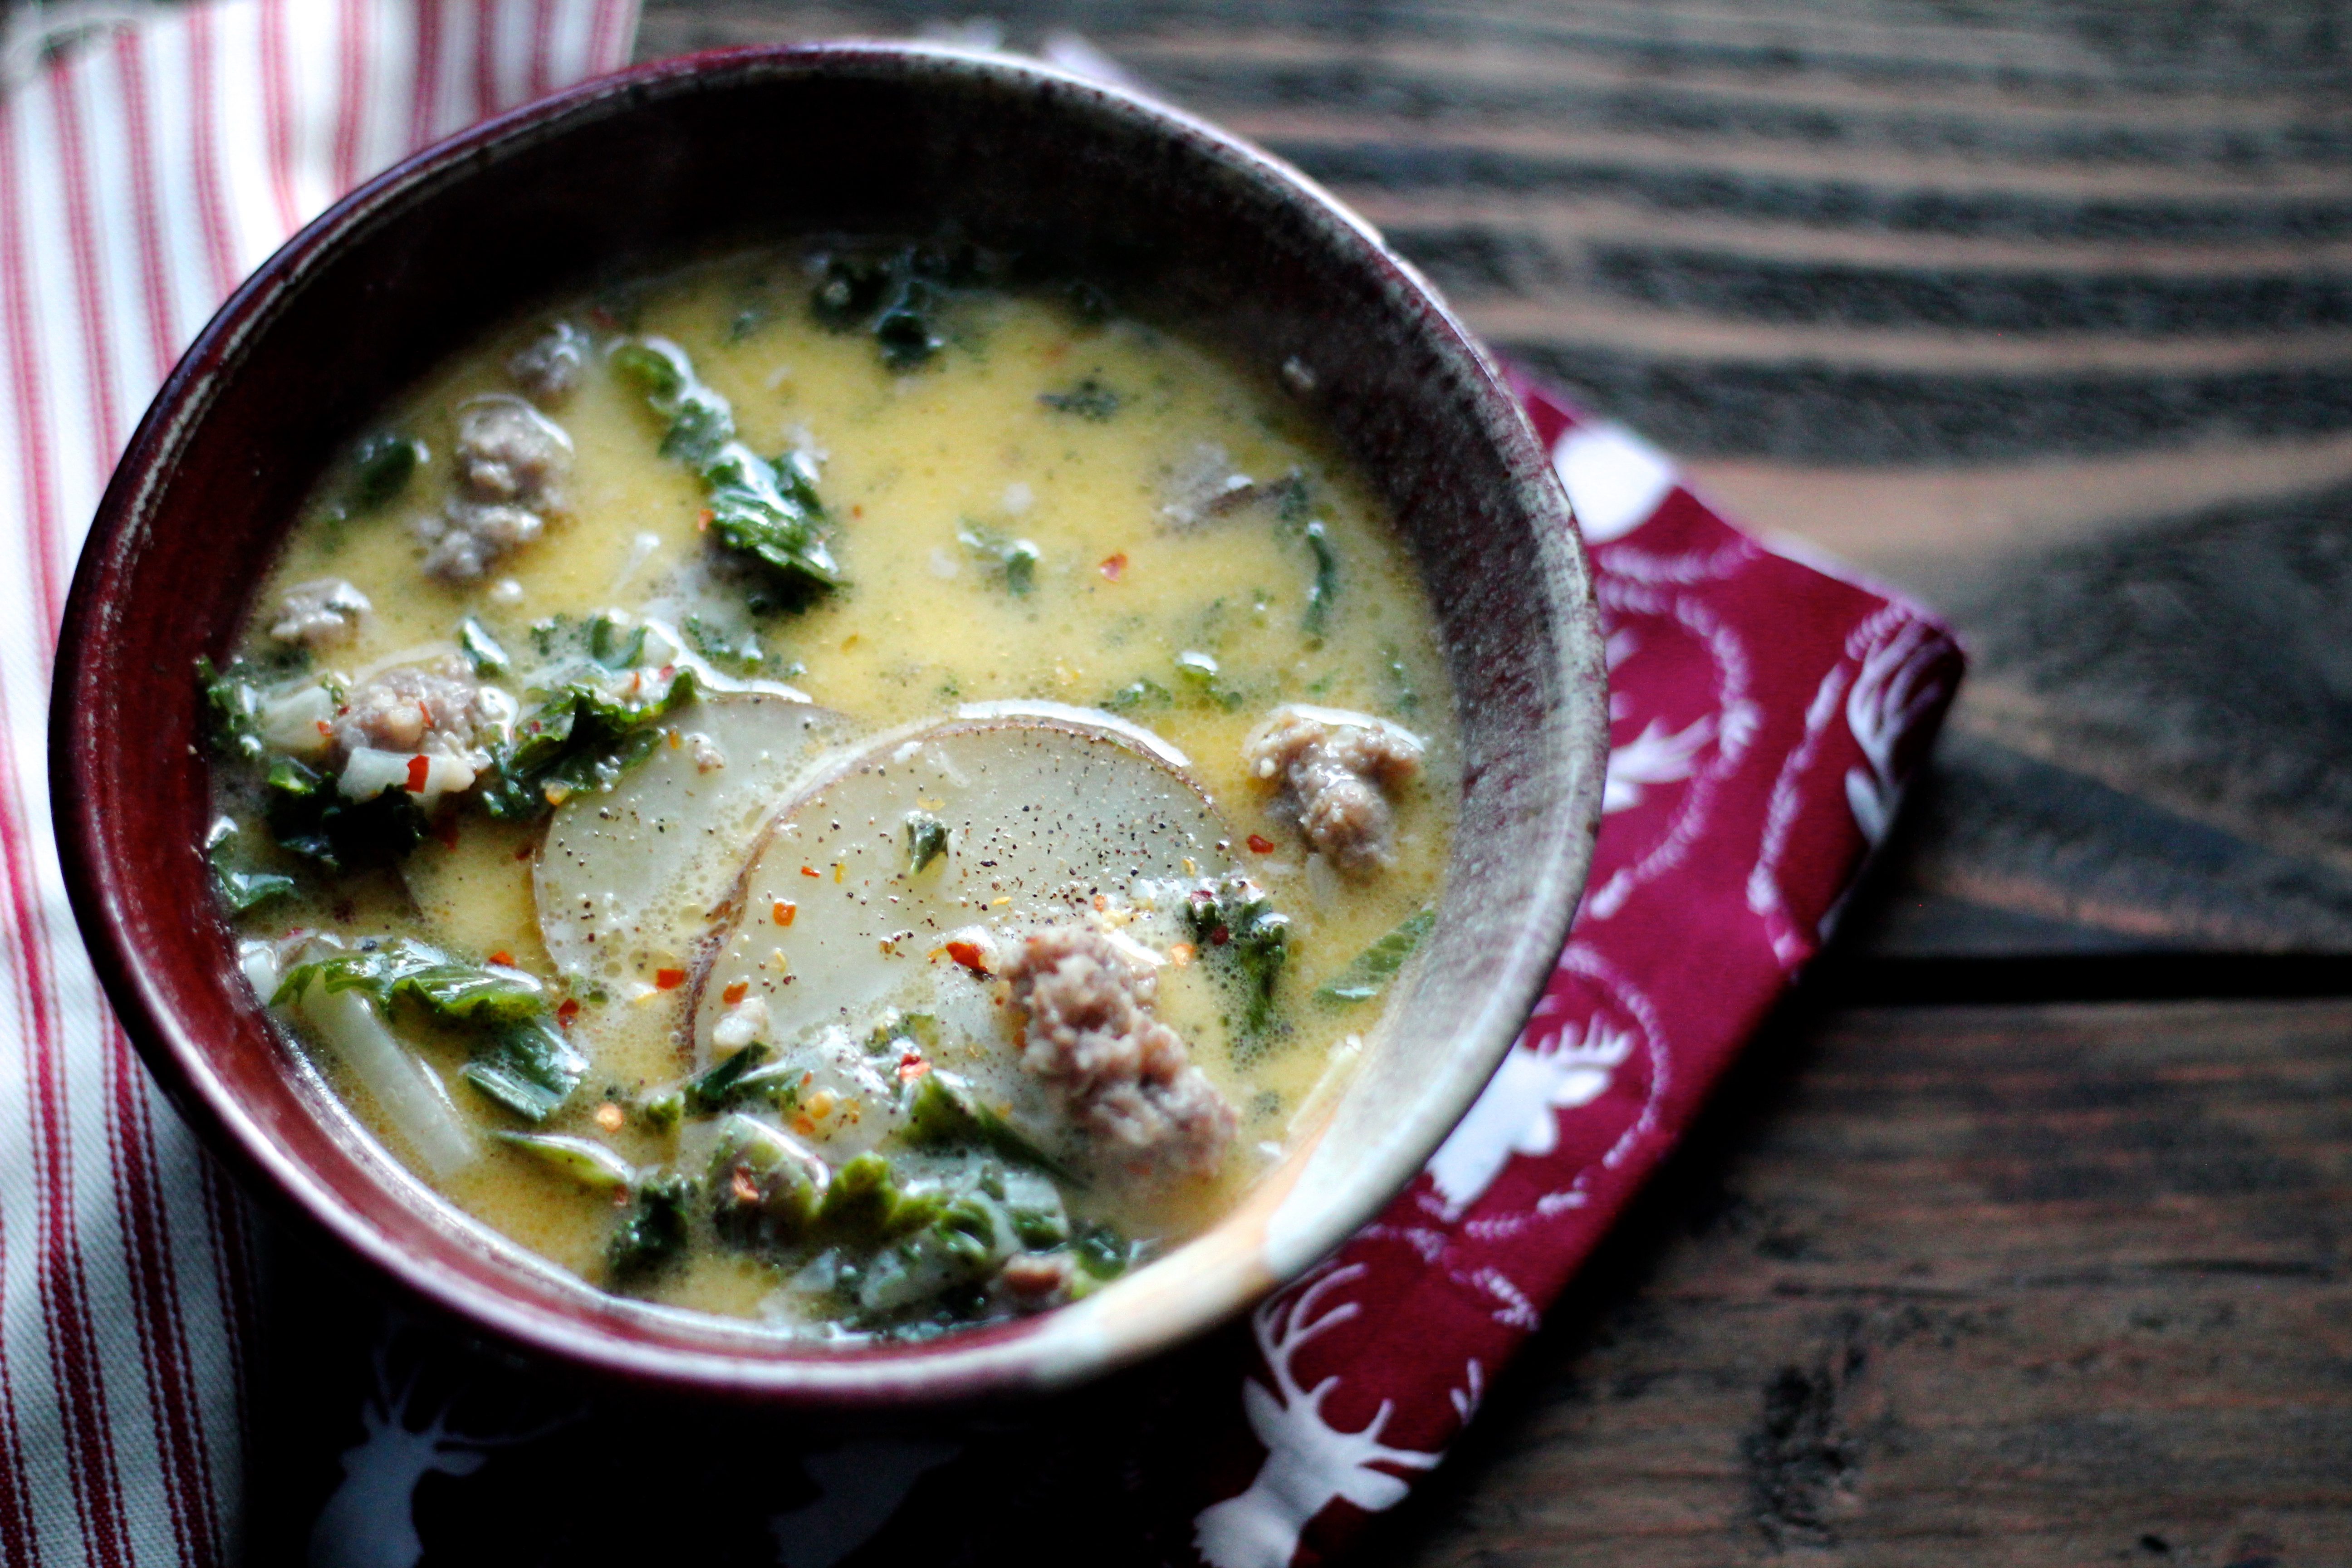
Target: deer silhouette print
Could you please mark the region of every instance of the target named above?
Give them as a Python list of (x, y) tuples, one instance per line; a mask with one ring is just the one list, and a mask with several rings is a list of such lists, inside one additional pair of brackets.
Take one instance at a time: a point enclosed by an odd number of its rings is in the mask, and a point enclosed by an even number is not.
[(1287, 1292), (1261, 1308), (1252, 1320), (1255, 1337), (1276, 1382), (1271, 1390), (1253, 1378), (1243, 1386), (1246, 1416), (1268, 1455), (1248, 1490), (1203, 1510), (1195, 1521), (1195, 1546), (1213, 1568), (1284, 1568), (1293, 1560), (1306, 1525), (1333, 1501), (1343, 1500), (1369, 1511), (1383, 1510), (1403, 1500), (1408, 1481), (1377, 1465), (1423, 1471), (1437, 1464), (1443, 1454), (1390, 1447), (1380, 1441), (1393, 1406), (1385, 1400), (1366, 1426), (1354, 1433), (1336, 1431), (1323, 1416), (1323, 1401), (1340, 1380), (1336, 1374), (1303, 1389), (1292, 1361), (1304, 1345), (1360, 1312), (1359, 1302), (1325, 1303), (1329, 1293), (1366, 1272), (1362, 1264), (1331, 1269), (1294, 1294)]
[(414, 1521), (414, 1493), (425, 1475), (435, 1472), (464, 1477), (480, 1468), (491, 1450), (534, 1439), (553, 1429), (553, 1425), (500, 1436), (471, 1436), (452, 1433), (446, 1423), (455, 1400), (447, 1401), (421, 1426), (411, 1425), (421, 1367), (414, 1364), (394, 1391), (387, 1364), (391, 1333), (379, 1338), (373, 1352), (373, 1386), (362, 1412), (364, 1436), (341, 1456), (343, 1478), (311, 1526), (307, 1555), (308, 1568), (413, 1568), (424, 1552)]

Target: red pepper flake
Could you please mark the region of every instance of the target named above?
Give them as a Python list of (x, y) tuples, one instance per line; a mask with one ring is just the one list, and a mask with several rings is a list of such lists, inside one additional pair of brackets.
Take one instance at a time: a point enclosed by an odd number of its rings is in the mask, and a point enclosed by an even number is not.
[(444, 848), (454, 850), (457, 847), (459, 832), (459, 819), (454, 816), (445, 816), (436, 820), (430, 829), (431, 835)]
[(747, 1205), (758, 1202), (760, 1197), (758, 1187), (745, 1170), (738, 1169), (730, 1173), (730, 1190), (737, 1200)]
[(1208, 936), (1213, 945), (1224, 945), (1230, 941), (1231, 935), (1229, 928), (1222, 923), (1212, 929)]
[(568, 1028), (581, 1009), (581, 1004), (575, 999), (567, 998), (557, 1006), (556, 1016), (560, 1025)]
[(748, 981), (740, 981), (725, 987), (722, 993), (723, 1001), (728, 1005), (732, 1005), (740, 1003), (748, 994), (749, 986)]
[(532, 852), (532, 846), (527, 843), (517, 847), (512, 858), (518, 861), (526, 861), (530, 858)]
[(420, 754), (411, 757), (406, 765), (406, 789), (409, 793), (421, 794), (425, 790), (430, 769), (430, 762), (427, 756)]
[(509, 951), (501, 949), (489, 954), (489, 962), (502, 966), (512, 967), (515, 962)]
[(1262, 855), (1272, 852), (1276, 847), (1273, 842), (1257, 834), (1251, 834), (1246, 840), (1248, 847), (1255, 853)]
[(1108, 580), (1115, 583), (1120, 580), (1129, 563), (1129, 558), (1125, 552), (1117, 552), (1105, 559), (1099, 566), (1100, 574)]
[(983, 956), (978, 944), (969, 941), (957, 940), (946, 942), (946, 950), (950, 957), (959, 964), (976, 973), (984, 974)]
[(800, 869), (800, 875), (813, 879), (819, 879), (821, 874), (811, 866), (803, 865)]
[(332, 737), (332, 728), (326, 721), (318, 721), (313, 722), (319, 733), (323, 737)]
[(797, 905), (791, 900), (778, 900), (773, 902), (772, 916), (774, 924), (780, 927), (791, 927), (796, 919)]
[(698, 511), (697, 523), (698, 531), (707, 531), (715, 520), (715, 512), (708, 508)]
[(852, 505), (851, 512), (853, 519), (862, 519), (864, 512), (862, 503), (856, 503)]
[(683, 984), (686, 978), (686, 972), (681, 969), (664, 968), (656, 971), (655, 981), (657, 988), (665, 991), (676, 988)]
[(909, 1053), (901, 1058), (897, 1070), (898, 1076), (902, 1083), (910, 1083), (922, 1077), (930, 1070), (930, 1065), (919, 1056)]

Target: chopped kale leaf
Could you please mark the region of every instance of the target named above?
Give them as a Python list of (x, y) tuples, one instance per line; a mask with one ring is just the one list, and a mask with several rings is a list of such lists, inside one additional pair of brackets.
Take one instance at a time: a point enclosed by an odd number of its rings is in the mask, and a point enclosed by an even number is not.
[(1080, 1268), (1099, 1280), (1113, 1279), (1124, 1272), (1131, 1261), (1132, 1248), (1129, 1241), (1115, 1228), (1105, 1223), (1097, 1222), (1090, 1225), (1078, 1234), (1072, 1245), (1072, 1253)]
[(678, 1174), (665, 1173), (646, 1179), (637, 1186), (633, 1203), (608, 1242), (606, 1258), (609, 1275), (617, 1285), (637, 1283), (661, 1271), (681, 1256), (688, 1241), (688, 1206), (693, 1193), (692, 1184)]
[(1039, 403), (1055, 411), (1096, 422), (1106, 422), (1117, 413), (1122, 403), (1120, 395), (1090, 374), (1066, 391), (1039, 394)]
[(698, 696), (698, 683), (691, 670), (680, 669), (663, 681), (647, 681), (645, 672), (634, 672), (627, 681), (607, 681), (582, 672), (545, 693), (541, 706), (518, 726), (513, 737), (493, 749), (490, 773), (478, 793), (482, 808), (498, 820), (530, 821), (547, 814), (574, 793), (609, 789), (628, 768), (649, 753), (663, 735), (662, 721)]
[(1148, 678), (1139, 678), (1104, 699), (1102, 706), (1113, 711), (1124, 713), (1144, 709), (1166, 708), (1172, 703), (1172, 696), (1168, 689)]
[(902, 374), (920, 367), (948, 344), (942, 320), (954, 291), (985, 280), (992, 263), (973, 247), (950, 241), (903, 246), (887, 252), (834, 256), (825, 259), (823, 276), (811, 295), (811, 311), (820, 323), (836, 331), (867, 331), (875, 340), (887, 367)]
[(746, 1096), (745, 1079), (770, 1057), (768, 1046), (756, 1041), (744, 1046), (689, 1079), (683, 1089), (687, 1110), (694, 1115), (708, 1115), (719, 1112)]
[(354, 450), (350, 495), (357, 510), (374, 510), (395, 500), (407, 487), (416, 471), (426, 463), (430, 454), (423, 442), (399, 432), (384, 431), (366, 437)]
[(461, 1073), (481, 1093), (530, 1121), (540, 1122), (563, 1103), (587, 1070), (587, 1062), (564, 1037), (551, 1016), (544, 986), (519, 970), (468, 963), (415, 939), (401, 938), (334, 952), (289, 968), (271, 999), (273, 1006), (296, 1003), (313, 984), (330, 993), (358, 989), (387, 1016), (404, 1003), (419, 1008), (439, 1023), (462, 1028), (474, 1037), (474, 1055)]
[(908, 843), (908, 876), (919, 874), (929, 865), (947, 853), (949, 846), (949, 831), (944, 822), (928, 811), (916, 810), (906, 813), (905, 821)]
[(738, 643), (730, 633), (698, 615), (690, 615), (679, 629), (689, 648), (714, 666), (731, 674), (747, 678), (761, 673), (767, 664), (756, 634), (746, 630)]
[(415, 848), (426, 833), (427, 820), (415, 796), (395, 784), (369, 799), (345, 797), (332, 778), (320, 774), (297, 760), (281, 756), (272, 762), (265, 779), (265, 819), (279, 848), (311, 860), (329, 872), (394, 863)]
[(1311, 637), (1323, 636), (1339, 593), (1339, 561), (1322, 521), (1310, 520), (1304, 527), (1304, 536), (1314, 559), (1315, 570), (1301, 626)]
[(224, 755), (257, 761), (266, 750), (259, 725), (262, 699), (259, 688), (248, 678), (242, 661), (233, 661), (227, 672), (217, 668), (208, 657), (200, 656), (194, 663), (204, 699), (207, 734), (214, 747)]
[(1274, 993), (1288, 952), (1288, 919), (1273, 909), (1267, 894), (1248, 878), (1237, 874), (1194, 889), (1187, 904), (1187, 920), (1205, 955), (1233, 963), (1244, 1000), (1243, 1033), (1252, 1035), (1265, 1033), (1276, 1021)]
[(919, 1079), (909, 1102), (905, 1139), (912, 1147), (930, 1149), (976, 1149), (989, 1151), (1014, 1163), (1042, 1170), (1074, 1183), (1076, 1175), (987, 1107), (962, 1079), (935, 1069)]
[(233, 850), (239, 830), (233, 819), (224, 816), (215, 823), (206, 837), (206, 858), (214, 873), (215, 887), (233, 914), (241, 915), (270, 900), (294, 891), (295, 879), (282, 874), (242, 869), (232, 863)]
[(1378, 994), (1425, 938), (1435, 923), (1434, 911), (1424, 910), (1412, 914), (1359, 954), (1346, 968), (1316, 990), (1318, 999), (1334, 1003), (1355, 1003), (1368, 1000)]
[(488, 677), (505, 674), (509, 669), (511, 662), (504, 648), (478, 619), (469, 616), (461, 622), (457, 635), (458, 647), (478, 676)]
[(1036, 544), (1025, 539), (1013, 538), (980, 524), (968, 522), (958, 531), (957, 539), (971, 553), (993, 565), (1009, 591), (1016, 596), (1026, 596), (1034, 587), (1035, 571), (1040, 556)]
[(824, 510), (816, 491), (814, 458), (799, 452), (771, 461), (759, 458), (739, 440), (731, 406), (724, 396), (699, 381), (684, 352), (664, 340), (648, 338), (623, 344), (609, 362), (617, 374), (642, 392), (655, 414), (666, 422), (660, 452), (695, 471), (704, 485), (709, 530), (720, 544), (766, 566), (788, 595), (802, 602), (841, 585), (844, 580), (824, 536)]

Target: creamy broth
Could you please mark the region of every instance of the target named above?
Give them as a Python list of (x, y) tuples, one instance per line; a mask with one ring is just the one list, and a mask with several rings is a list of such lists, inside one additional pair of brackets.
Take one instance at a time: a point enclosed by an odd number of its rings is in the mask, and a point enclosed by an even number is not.
[[(914, 327), (862, 300), (892, 252), (736, 254), (533, 312), (415, 387), (318, 487), (212, 696), (226, 741), (214, 854), (258, 987), (309, 977), (276, 1011), (352, 1109), (404, 1163), (479, 1222), (599, 1287), (805, 1333), (919, 1333), (1066, 1300), (1195, 1233), (1236, 1201), (1324, 1107), (1437, 900), (1459, 784), (1455, 723), (1429, 610), (1381, 506), (1276, 376), (1077, 297), (956, 276), (926, 289)], [(728, 548), (726, 497), (689, 452), (698, 385), (718, 395), (787, 513), (813, 499), (833, 587)], [(1115, 1084), (1044, 1039), (1073, 975), (1094, 975), (1149, 1058), (1174, 1037), (1184, 1069)], [(523, 761), (563, 678), (644, 710), (628, 733), (542, 776)], [(881, 1253), (965, 1198), (982, 1262), (889, 1264), (913, 1279), (880, 1288)], [(533, 489), (534, 422), (561, 431), (570, 471)], [(428, 734), (349, 726), (397, 700), (421, 703)], [(520, 467), (461, 471), (504, 420)], [(851, 1214), (878, 1157), (896, 1191)], [(518, 1080), (485, 1039), (520, 1029)], [(448, 686), (398, 686), (402, 668), (444, 671)], [(446, 710), (478, 683), (464, 735)]]

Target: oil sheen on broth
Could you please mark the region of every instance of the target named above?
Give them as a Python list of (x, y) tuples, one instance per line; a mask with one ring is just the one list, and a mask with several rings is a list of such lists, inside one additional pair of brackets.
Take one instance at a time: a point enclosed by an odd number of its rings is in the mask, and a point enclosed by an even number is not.
[(600, 1288), (818, 1336), (921, 1335), (1078, 1298), (1212, 1223), (1319, 1113), (1433, 917), (1458, 786), (1455, 723), (1429, 613), (1388, 521), (1282, 378), (1105, 309), (1091, 290), (1003, 287), (989, 258), (939, 246), (733, 254), (537, 312), (443, 367), (320, 480), (226, 668), (203, 671), (221, 758), (211, 853), (253, 982), (339, 1093), (399, 1160), (478, 1220)]

